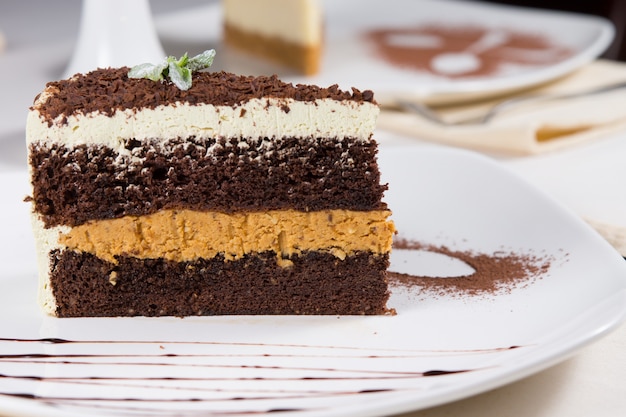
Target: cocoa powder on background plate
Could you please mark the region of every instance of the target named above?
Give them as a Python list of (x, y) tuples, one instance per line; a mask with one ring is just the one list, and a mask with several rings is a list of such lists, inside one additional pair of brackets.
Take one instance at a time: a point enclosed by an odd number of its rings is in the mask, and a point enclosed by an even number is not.
[[(552, 40), (535, 32), (524, 33), (507, 28), (492, 28), (476, 26), (450, 26), (433, 23), (412, 27), (399, 27), (375, 29), (364, 34), (365, 39), (372, 43), (377, 54), (384, 60), (394, 66), (433, 74), (450, 78), (473, 77), (484, 77), (506, 72), (513, 65), (519, 65), (531, 68), (553, 65), (572, 56), (574, 51), (563, 45), (559, 45)], [(453, 73), (441, 73), (431, 64), (438, 55), (469, 51), (484, 37), (495, 31), (504, 34), (502, 41), (476, 53), (481, 65), (467, 72)]]

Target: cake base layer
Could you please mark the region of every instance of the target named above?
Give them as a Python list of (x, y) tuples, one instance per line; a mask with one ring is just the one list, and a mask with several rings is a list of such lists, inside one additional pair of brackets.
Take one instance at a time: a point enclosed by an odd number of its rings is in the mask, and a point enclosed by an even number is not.
[(289, 42), (276, 37), (270, 37), (244, 31), (226, 23), (224, 26), (224, 39), (227, 44), (261, 57), (267, 58), (278, 63), (294, 69), (304, 75), (314, 75), (318, 72), (321, 58), (321, 49), (320, 45), (305, 45)]
[(57, 306), (56, 315), (60, 317), (113, 316), (174, 316), (247, 314), (254, 315), (374, 315), (387, 313), (386, 304), (389, 295), (385, 276), (388, 265), (388, 254), (377, 256), (370, 253), (360, 252), (341, 260), (328, 253), (307, 252), (291, 257), (292, 266), (285, 268), (278, 265), (276, 254), (272, 252), (244, 256), (241, 260), (227, 261), (221, 256), (189, 262), (175, 262), (162, 259), (140, 259), (129, 257), (117, 257), (118, 263), (114, 264), (87, 253), (54, 250), (51, 254), (52, 263), (50, 282)]

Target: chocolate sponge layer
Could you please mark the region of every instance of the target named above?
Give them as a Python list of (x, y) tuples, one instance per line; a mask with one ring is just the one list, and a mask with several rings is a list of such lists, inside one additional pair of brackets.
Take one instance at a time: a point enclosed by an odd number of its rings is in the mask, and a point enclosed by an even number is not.
[(217, 211), (229, 213), (239, 211), (259, 211), (289, 208), (304, 211), (331, 209), (374, 210), (387, 208), (381, 201), (386, 186), (380, 184), (380, 175), (376, 162), (377, 144), (373, 141), (361, 141), (354, 139), (291, 138), (275, 139), (259, 138), (243, 140), (205, 139), (191, 137), (158, 144), (147, 141), (126, 140), (126, 155), (121, 155), (108, 147), (80, 145), (74, 148), (40, 143), (31, 145), (29, 164), (34, 167), (32, 180), (35, 211), (42, 215), (46, 227), (61, 225), (75, 226), (90, 220), (149, 214), (165, 208), (185, 208), (203, 211)]
[(245, 256), (242, 260), (225, 262), (221, 256), (209, 260), (201, 259), (191, 262), (173, 262), (160, 259), (143, 260), (130, 257), (118, 257), (119, 264), (109, 263), (87, 253), (57, 250), (52, 253), (51, 287), (57, 303), (57, 315), (61, 317), (107, 316), (172, 316), (246, 314), (316, 314), (369, 315), (386, 313), (385, 304), (389, 296), (384, 275), (388, 265), (388, 255), (377, 256), (363, 252), (347, 257), (342, 262), (329, 253), (309, 252), (290, 258), (293, 263), (291, 267), (281, 267), (276, 264), (276, 255), (270, 252)]

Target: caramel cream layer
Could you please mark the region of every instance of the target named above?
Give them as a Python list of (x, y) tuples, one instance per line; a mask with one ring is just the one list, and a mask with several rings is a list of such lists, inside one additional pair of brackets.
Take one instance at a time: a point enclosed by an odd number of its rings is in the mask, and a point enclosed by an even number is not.
[(165, 210), (146, 216), (128, 216), (117, 219), (94, 221), (73, 228), (60, 236), (60, 243), (73, 250), (88, 252), (113, 263), (116, 255), (128, 255), (139, 258), (163, 258), (174, 261), (189, 261), (200, 258), (210, 259), (221, 253), (228, 260), (238, 259), (249, 253), (276, 251), (281, 266), (287, 266), (291, 263), (283, 258), (309, 250), (321, 250), (329, 252), (340, 259), (357, 251), (370, 251), (376, 253), (388, 253), (391, 249), (392, 239), (395, 229), (392, 221), (387, 220), (391, 213), (387, 211), (366, 211), (332, 210), (316, 212), (301, 212), (290, 210), (279, 210), (266, 212), (225, 214), (217, 212), (201, 212), (186, 210)]

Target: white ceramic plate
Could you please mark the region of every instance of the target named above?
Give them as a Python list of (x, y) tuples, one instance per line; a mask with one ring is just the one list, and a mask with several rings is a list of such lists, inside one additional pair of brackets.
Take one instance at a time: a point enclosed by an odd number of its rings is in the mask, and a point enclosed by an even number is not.
[[(247, 58), (221, 45), (221, 10), (219, 4), (158, 17), (156, 25), (167, 49), (181, 53), (191, 49), (196, 51), (214, 46), (218, 51), (214, 67), (241, 73), (277, 73), (287, 80), (325, 85), (338, 84), (344, 88), (356, 87), (376, 91), (378, 101), (386, 101), (399, 97), (418, 99), (432, 103), (440, 103), (472, 99), (526, 88), (558, 78), (582, 66), (602, 54), (613, 39), (615, 29), (608, 20), (593, 16), (498, 5), (478, 2), (446, 0), (327, 0), (323, 2), (325, 14), (325, 42), (321, 72), (315, 77), (297, 77), (261, 61)], [(491, 33), (504, 30), (506, 36), (501, 45), (482, 49), (481, 54), (497, 51), (498, 68), (488, 72), (480, 70), (486, 66), (481, 63), (476, 73), (458, 72), (466, 65), (462, 59), (448, 60), (444, 71), (432, 72), (431, 58), (425, 66), (431, 70), (396, 65), (382, 58), (374, 43), (364, 35), (372, 30), (389, 29), (397, 30), (422, 28), (432, 26), (457, 30), (469, 27)], [(446, 40), (440, 36), (409, 34), (405, 32), (387, 38), (393, 45), (412, 45), (415, 49), (414, 62), (422, 62), (428, 58), (419, 56), (417, 52), (436, 51)], [(537, 37), (542, 45), (512, 40), (519, 35)], [(468, 50), (476, 41), (451, 48), (457, 50)], [(562, 49), (567, 49), (567, 54), (556, 58)]]
[[(398, 148), (381, 151), (380, 163), (390, 187), (387, 198), (402, 238), (490, 255), (502, 250), (551, 258), (550, 267), (538, 279), (503, 294), (480, 296), (435, 296), (394, 287), (389, 304), (398, 310), (395, 316), (359, 317), (248, 317), (69, 319), (43, 318), (35, 303), (36, 273), (26, 205), (20, 201), (26, 192), (26, 173), (0, 174), (4, 198), (1, 203), (4, 235), (0, 243), (0, 388), (0, 414), (27, 416), (130, 415), (245, 415), (282, 410), (286, 416), (376, 416), (414, 410), (463, 398), (517, 380), (559, 362), (615, 328), (624, 319), (626, 306), (626, 263), (618, 253), (577, 218), (488, 158), (464, 151), (435, 148)], [(405, 261), (393, 258), (393, 268), (402, 269)]]

